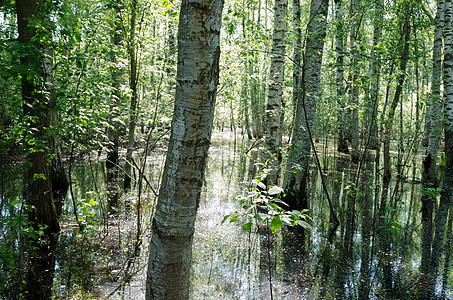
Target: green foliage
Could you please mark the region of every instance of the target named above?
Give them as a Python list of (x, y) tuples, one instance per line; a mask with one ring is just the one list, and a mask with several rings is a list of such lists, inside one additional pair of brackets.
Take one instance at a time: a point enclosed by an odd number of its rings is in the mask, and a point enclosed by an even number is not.
[(385, 209), (387, 213), (386, 215), (383, 215), (379, 217), (383, 220), (383, 225), (379, 226), (380, 231), (381, 229), (381, 234), (386, 235), (392, 234), (394, 237), (398, 237), (402, 229), (402, 226), (400, 222), (391, 216), (391, 212), (395, 211), (395, 209), (390, 206), (386, 206)]
[(283, 208), (289, 206), (279, 198), (284, 195), (283, 189), (277, 186), (268, 186), (264, 183), (269, 170), (265, 168), (262, 174), (256, 178), (256, 187), (254, 191), (245, 196), (238, 197), (239, 204), (243, 210), (240, 213), (236, 211), (224, 217), (221, 223), (222, 224), (229, 219), (232, 224), (241, 219), (249, 221), (242, 226), (242, 231), (250, 230), (254, 224), (264, 224), (270, 227), (272, 233), (276, 233), (283, 225), (290, 226), (301, 226), (307, 229), (312, 227), (311, 223), (312, 221), (306, 209), (301, 211), (295, 210), (289, 211)]
[(430, 198), (431, 198), (432, 201), (436, 201), (437, 197), (439, 196), (442, 189), (439, 187), (434, 187), (432, 183), (427, 183), (427, 185), (424, 185), (422, 191), (421, 190), (422, 195), (424, 195)]

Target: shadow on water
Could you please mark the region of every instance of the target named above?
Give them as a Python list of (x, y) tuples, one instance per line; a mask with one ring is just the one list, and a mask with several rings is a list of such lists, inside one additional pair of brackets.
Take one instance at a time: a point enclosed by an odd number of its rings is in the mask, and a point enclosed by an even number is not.
[[(323, 161), (328, 190), (341, 225), (329, 244), (327, 240), (331, 217), (318, 172), (315, 167), (311, 168), (308, 185), (309, 210), (314, 223), (310, 231), (284, 227), (273, 235), (264, 224), (243, 232), (240, 228), (251, 219), (239, 203), (238, 197), (254, 190), (256, 183), (255, 178), (261, 171), (259, 149), (253, 147), (239, 135), (226, 132), (214, 132), (198, 211), (192, 256), (191, 283), (191, 299), (311, 299), (388, 299), (385, 281), (392, 287), (392, 299), (415, 298), (421, 256), (420, 247), (420, 175), (417, 171), (399, 182), (392, 181), (389, 192), (392, 196), (383, 216), (379, 212), (380, 174), (376, 173), (373, 158), (366, 159), (359, 175), (347, 155), (341, 155), (332, 149), (326, 149)], [(53, 297), (59, 299), (96, 299), (100, 298), (121, 299), (144, 299), (150, 218), (163, 167), (165, 150), (157, 149), (147, 158), (142, 191), (138, 193), (138, 183), (129, 194), (118, 190), (118, 182), (106, 185), (105, 169), (100, 162), (80, 160), (73, 167), (73, 188), (79, 216), (86, 226), (84, 232), (80, 232), (75, 221), (71, 194), (67, 194), (61, 217), (62, 230), (51, 254), (26, 257), (21, 240), (24, 230), (17, 230), (16, 225), (21, 212), (22, 186), (21, 172), (11, 167), (6, 168), (0, 182), (1, 200), (2, 235), (0, 239), (1, 261), (3, 272), (0, 276), (1, 298), (16, 299), (21, 291), (25, 291), (22, 281), (39, 282), (31, 277), (41, 267), (41, 275), (48, 274), (46, 284)], [(445, 299), (451, 299), (451, 274), (446, 275)], [(222, 220), (233, 212), (240, 216), (236, 223), (228, 220), (221, 225)], [(384, 236), (387, 242), (384, 251), (380, 243)], [(142, 160), (138, 150), (137, 165)], [(442, 268), (439, 275), (445, 275)]]

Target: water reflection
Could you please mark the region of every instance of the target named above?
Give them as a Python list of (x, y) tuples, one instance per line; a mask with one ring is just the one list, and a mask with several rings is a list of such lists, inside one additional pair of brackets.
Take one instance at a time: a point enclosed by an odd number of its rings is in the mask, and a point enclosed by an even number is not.
[[(221, 222), (225, 216), (241, 209), (236, 198), (254, 188), (254, 178), (260, 172), (258, 148), (247, 151), (251, 145), (231, 132), (214, 132), (197, 218), (193, 249), (191, 299), (301, 299), (395, 299), (416, 297), (420, 251), (420, 174), (416, 169), (409, 180), (392, 181), (389, 190), (389, 207), (380, 212), (380, 175), (372, 158), (365, 160), (359, 174), (358, 166), (351, 164), (347, 155), (340, 155), (333, 149), (325, 149), (326, 157), (322, 158), (328, 190), (341, 225), (329, 241), (328, 234), (332, 218), (322, 187), (319, 174), (315, 167), (311, 168), (308, 192), (310, 214), (313, 219), (313, 228), (302, 234), (300, 228), (285, 228), (273, 235), (263, 226), (242, 233), (241, 226), (248, 220), (245, 216), (236, 223)], [(53, 283), (53, 296), (57, 298), (106, 298), (143, 299), (149, 235), (149, 221), (162, 170), (165, 151), (157, 149), (147, 158), (142, 191), (138, 193), (138, 183), (129, 194), (123, 194), (114, 187), (106, 186), (106, 176), (101, 162), (80, 161), (73, 166), (74, 195), (81, 216), (85, 216), (87, 229), (83, 234), (78, 231), (74, 217), (71, 194), (67, 195), (62, 214), (63, 230), (56, 245), (55, 276)], [(1, 252), (2, 266), (7, 272), (0, 276), (2, 298), (15, 299), (20, 266), (26, 264), (21, 254), (19, 234), (2, 222), (1, 248), (14, 249), (14, 255)], [(18, 214), (20, 208), (9, 204), (15, 200), (21, 200), (22, 182), (20, 172), (13, 171), (0, 177), (2, 220)], [(445, 298), (452, 297), (450, 273), (445, 275), (450, 288), (445, 289)], [(134, 161), (141, 162), (141, 151)], [(106, 191), (113, 193), (116, 198), (110, 198)], [(142, 243), (137, 242), (137, 230), (141, 233), (139, 239)], [(137, 210), (142, 218), (137, 223)]]

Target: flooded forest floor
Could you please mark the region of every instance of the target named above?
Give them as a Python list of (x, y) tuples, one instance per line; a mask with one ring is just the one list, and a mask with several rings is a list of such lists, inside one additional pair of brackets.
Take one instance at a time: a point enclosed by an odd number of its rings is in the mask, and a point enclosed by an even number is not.
[[(240, 198), (256, 188), (256, 178), (262, 170), (259, 143), (250, 142), (240, 133), (214, 131), (197, 218), (192, 257), (191, 299), (421, 299), (420, 290), (423, 286), (419, 270), (421, 258), (421, 199), (422, 195), (421, 172), (421, 154), (393, 152), (394, 171), (384, 212), (379, 212), (382, 181), (382, 163), (376, 165), (376, 153), (370, 150), (359, 164), (350, 163), (350, 156), (336, 152), (333, 140), (325, 139), (316, 145), (328, 191), (340, 224), (333, 235), (328, 236), (331, 223), (328, 203), (323, 189), (319, 172), (313, 163), (308, 184), (309, 214), (311, 218), (309, 230), (284, 227), (272, 235), (265, 224), (255, 224), (247, 231), (241, 231), (242, 225), (255, 220), (241, 207)], [(56, 299), (144, 299), (151, 218), (165, 161), (165, 147), (155, 148), (144, 160), (143, 149), (136, 149), (135, 160), (138, 165), (146, 165), (141, 177), (135, 169), (132, 191), (126, 193), (120, 189), (117, 197), (111, 186), (106, 185), (105, 158), (93, 152), (79, 157), (72, 168), (72, 193), (68, 191), (62, 209), (60, 220), (62, 230), (59, 235), (54, 255), (55, 267), (49, 288)], [(0, 193), (1, 230), (0, 243), (2, 273), (0, 277), (0, 299), (18, 299), (26, 283), (24, 278), (28, 265), (27, 255), (22, 250), (31, 230), (22, 216), (27, 209), (22, 200), (23, 188), (21, 162), (0, 161), (1, 172)], [(451, 238), (447, 230), (439, 272), (435, 285), (435, 295), (440, 299), (453, 299), (453, 274), (448, 256)], [(74, 206), (85, 227), (81, 232), (74, 216)], [(226, 216), (234, 213), (238, 217), (236, 222), (222, 222)], [(434, 195), (439, 198), (439, 190), (433, 190)], [(450, 227), (452, 215), (450, 208)]]

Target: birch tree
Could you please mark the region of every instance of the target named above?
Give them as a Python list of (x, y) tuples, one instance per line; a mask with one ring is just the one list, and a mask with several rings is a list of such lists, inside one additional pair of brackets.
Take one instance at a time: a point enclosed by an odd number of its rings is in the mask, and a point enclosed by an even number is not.
[(271, 54), (269, 91), (266, 105), (265, 136), (265, 146), (268, 153), (266, 157), (269, 161), (269, 166), (271, 170), (268, 180), (271, 184), (276, 182), (280, 171), (278, 160), (281, 135), (281, 114), (283, 90), (284, 70), (286, 46), (285, 42), (287, 10), (288, 3), (287, 0), (275, 0), (274, 9), (273, 37)]
[(311, 135), (314, 129), (316, 110), (316, 100), (318, 96), (319, 90), (321, 68), (324, 45), (324, 40), (326, 36), (326, 24), (329, 0), (312, 0), (310, 7), (310, 15), (309, 22), (307, 26), (305, 55), (302, 68), (301, 91), (299, 99), (297, 101), (297, 105), (292, 134), (292, 141), (288, 155), (288, 160), (284, 176), (284, 181), (283, 185), (285, 190), (289, 191), (287, 201), (290, 206), (298, 207), (305, 206), (306, 197), (305, 192), (311, 146)]
[(378, 149), (378, 137), (377, 114), (379, 100), (380, 78), (381, 72), (380, 53), (379, 46), (381, 42), (382, 36), (383, 16), (382, 11), (384, 11), (384, 5), (382, 0), (379, 0), (374, 2), (373, 27), (373, 37), (371, 57), (371, 68), (370, 77), (371, 81), (370, 88), (370, 101), (367, 121), (368, 120), (370, 124), (370, 139), (369, 148), (374, 149)]
[(347, 153), (349, 151), (346, 139), (345, 126), (346, 119), (344, 97), (344, 41), (343, 37), (344, 33), (343, 29), (342, 6), (342, 0), (335, 0), (335, 48), (337, 57), (336, 62), (336, 66), (337, 70), (336, 74), (337, 96), (337, 101), (339, 105), (338, 118), (338, 142), (337, 151)]
[[(441, 83), (442, 59), (442, 46), (443, 32), (445, 13), (445, 0), (438, 0), (435, 24), (434, 40), (432, 62), (433, 68), (431, 86), (431, 111), (429, 139), (427, 154), (423, 163), (424, 170), (422, 176), (424, 190), (435, 188), (438, 186), (437, 169), (437, 159), (439, 135), (440, 126), (439, 121), (441, 105), (440, 88)], [(431, 264), (431, 249), (433, 234), (433, 199), (428, 193), (422, 193), (422, 207), (421, 211), (422, 215), (422, 252), (420, 270), (426, 274), (430, 274)]]
[(447, 167), (445, 171), (445, 176), (440, 194), (440, 201), (435, 220), (435, 228), (431, 250), (429, 285), (428, 296), (430, 299), (434, 297), (436, 282), (439, 270), (440, 259), (442, 251), (447, 219), (450, 206), (450, 200), (453, 190), (453, 165), (451, 160), (453, 151), (453, 133), (452, 129), (453, 121), (452, 117), (453, 93), (453, 49), (452, 26), (452, 0), (445, 0), (444, 49), (444, 65), (443, 72), (444, 90), (445, 106), (444, 110), (445, 122), (445, 153), (447, 157)]
[(351, 158), (353, 162), (358, 162), (359, 158), (359, 118), (358, 114), (359, 96), (359, 91), (358, 80), (359, 76), (358, 55), (359, 55), (357, 41), (360, 34), (361, 18), (362, 20), (361, 13), (359, 10), (360, 4), (360, 0), (352, 0), (350, 4), (350, 13), (352, 20), (351, 28), (349, 38), (350, 43), (351, 61), (350, 81), (349, 83), (351, 87), (349, 97), (349, 102), (352, 108), (351, 140), (352, 151)]
[(170, 141), (155, 215), (152, 224), (152, 233), (146, 285), (146, 299), (188, 299), (191, 257), (191, 251), (196, 213), (198, 207), (211, 134), (214, 113), (215, 99), (219, 77), (219, 61), (220, 51), (219, 40), (223, 0), (182, 0), (178, 33), (178, 58), (175, 102)]

